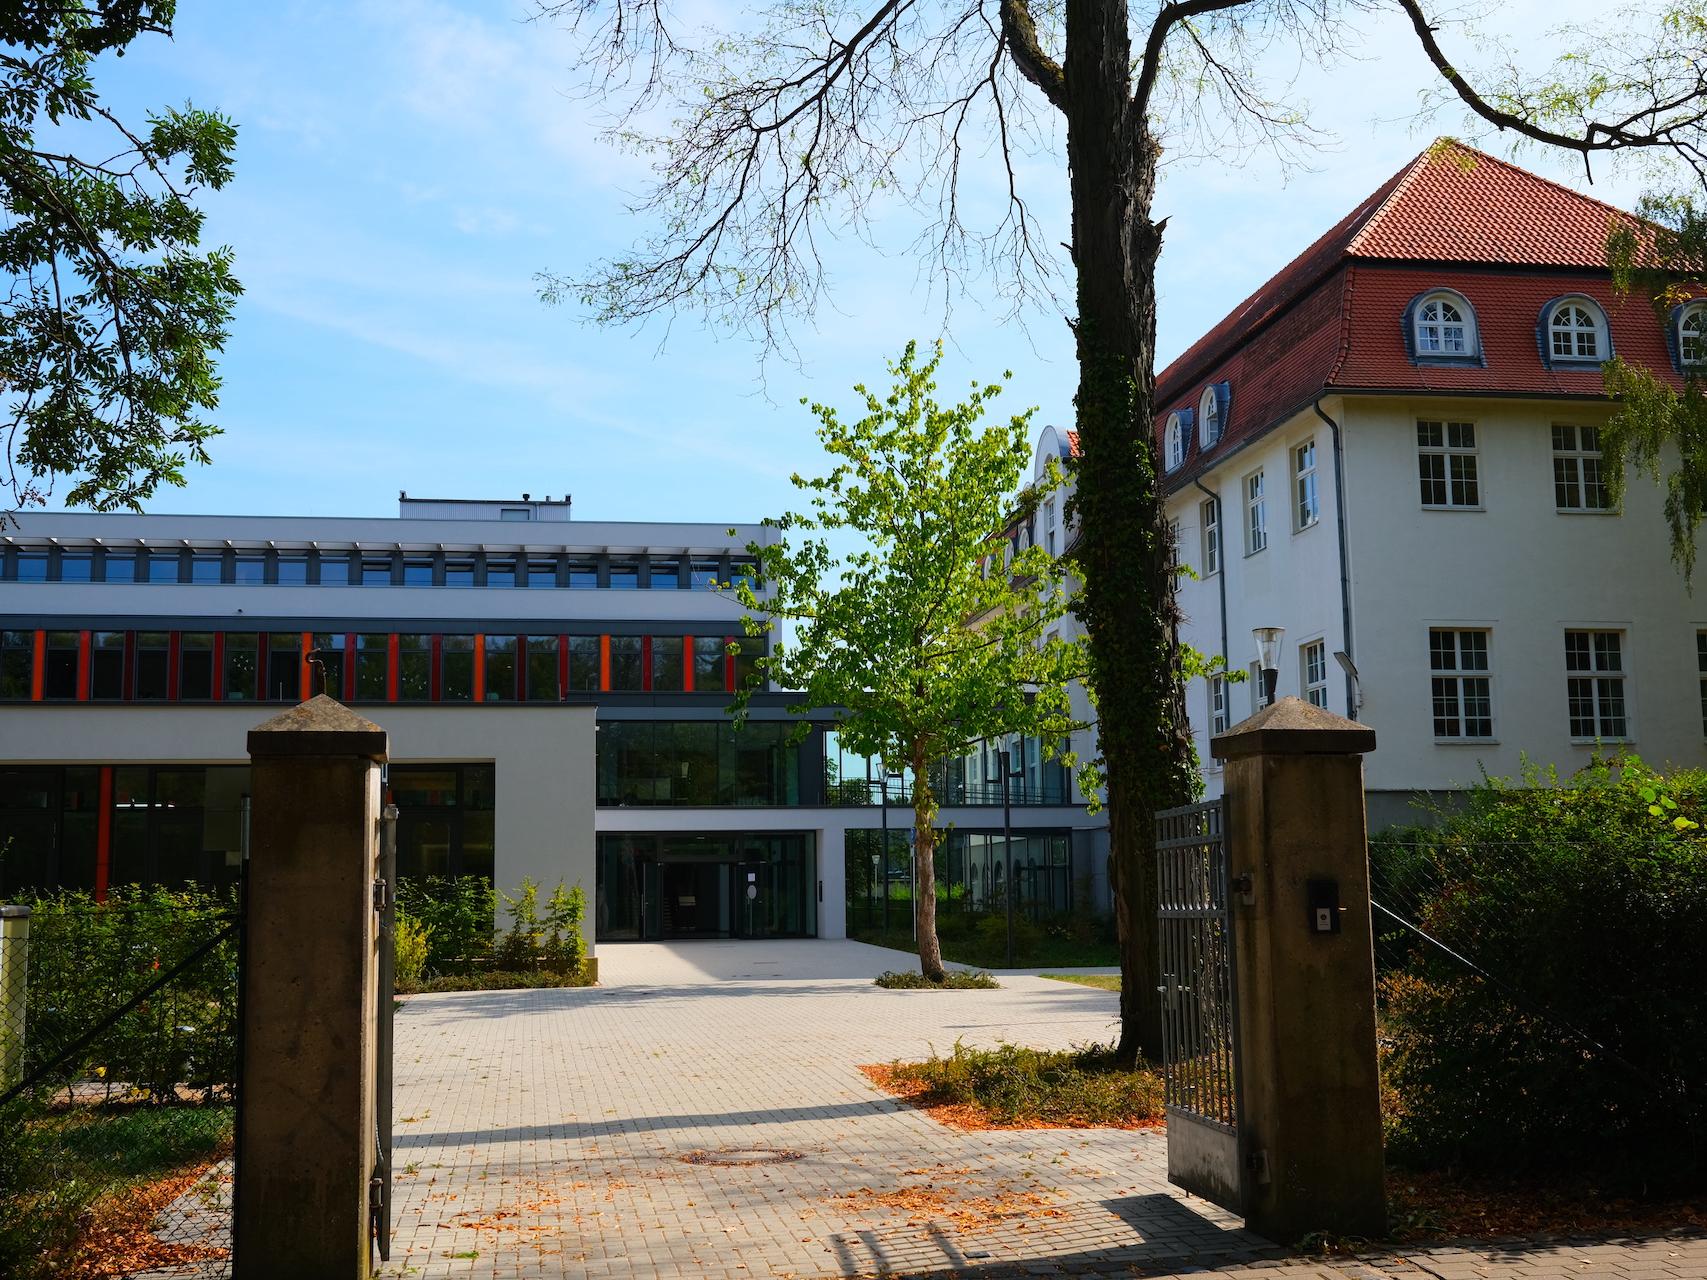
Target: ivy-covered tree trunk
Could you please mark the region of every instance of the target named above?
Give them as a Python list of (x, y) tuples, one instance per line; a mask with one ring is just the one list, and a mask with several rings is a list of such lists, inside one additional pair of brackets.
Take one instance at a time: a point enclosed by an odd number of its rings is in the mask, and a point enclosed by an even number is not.
[(1120, 1057), (1127, 1062), (1161, 1053), (1161, 1007), (1158, 993), (1154, 813), (1192, 798), (1193, 755), (1183, 707), (1172, 555), (1153, 437), (1153, 372), (1156, 306), (1154, 274), (1163, 228), (1150, 219), (1159, 147), (1133, 102), (1127, 4), (1122, 0), (1067, 0), (1065, 81), (1078, 312), (1075, 328), (1080, 374), (1075, 413), (1081, 452), (1074, 503), (1080, 530), (1077, 554), (1084, 584), (1078, 611), (1087, 629), (1107, 790), (1111, 885), (1121, 941), (1122, 976)]
[(912, 753), (914, 788), (913, 799), (915, 834), (914, 906), (921, 973), (929, 982), (941, 983), (945, 975), (936, 925), (936, 880), (934, 866), (935, 823), (938, 807), (929, 779), (929, 763), (923, 744), (915, 743)]

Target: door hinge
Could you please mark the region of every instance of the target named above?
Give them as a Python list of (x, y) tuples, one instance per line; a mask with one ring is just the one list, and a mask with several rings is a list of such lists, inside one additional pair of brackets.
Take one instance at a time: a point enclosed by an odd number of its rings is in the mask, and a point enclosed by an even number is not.
[(1246, 1167), (1254, 1182), (1261, 1187), (1269, 1184), (1270, 1180), (1269, 1162), (1266, 1150), (1255, 1150), (1248, 1153), (1246, 1157)]
[(375, 879), (372, 886), (373, 902), (373, 909), (377, 912), (384, 913), (389, 901), (389, 887), (387, 881), (381, 877)]

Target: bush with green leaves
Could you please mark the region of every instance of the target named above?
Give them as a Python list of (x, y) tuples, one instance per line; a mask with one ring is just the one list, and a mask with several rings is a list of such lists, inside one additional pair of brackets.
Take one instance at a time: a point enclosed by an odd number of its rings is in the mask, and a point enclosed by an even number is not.
[(1597, 760), (1568, 781), (1532, 768), (1516, 781), (1490, 780), (1470, 792), (1465, 809), (1432, 827), (1389, 833), (1372, 845), (1372, 880), (1377, 903), (1413, 887), (1412, 900), (1396, 910), (1435, 941), (1429, 942), (1378, 914), (1378, 942), (1404, 941), (1398, 951), (1383, 946), (1382, 1033), (1391, 1154), (1410, 1164), (1503, 1172), (1564, 1167), (1649, 1187), (1707, 1184), (1707, 1003), (1700, 994), (1707, 953), (1707, 770), (1660, 774), (1629, 755)]
[(494, 929), (498, 894), (489, 879), (477, 876), (401, 877), (398, 887), (398, 910), (428, 931), (429, 945), (423, 972), (429, 975), (466, 973), (491, 966), (493, 955)]
[(891, 990), (996, 989), (1000, 985), (992, 975), (984, 971), (970, 972), (958, 970), (947, 970), (940, 981), (933, 980), (920, 973), (912, 971), (885, 971), (874, 980), (877, 986)]
[(1159, 1071), (1140, 1063), (1136, 1068), (1119, 1066), (1112, 1045), (1081, 1045), (1065, 1050), (1043, 1050), (1004, 1043), (988, 1049), (970, 1047), (957, 1040), (947, 1058), (934, 1053), (924, 1062), (890, 1064), (891, 1083), (918, 1091), (914, 1100), (927, 1104), (976, 1105), (995, 1123), (1013, 1125), (1125, 1126), (1153, 1122), (1162, 1116), (1163, 1084)]
[(431, 947), (432, 933), (430, 927), (415, 919), (399, 908), (395, 913), (393, 939), (394, 947), (394, 979), (398, 986), (407, 987), (419, 984), (423, 977)]

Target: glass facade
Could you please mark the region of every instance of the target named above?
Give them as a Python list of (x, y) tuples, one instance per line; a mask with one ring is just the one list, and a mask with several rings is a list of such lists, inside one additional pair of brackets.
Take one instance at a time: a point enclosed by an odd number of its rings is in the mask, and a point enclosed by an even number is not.
[(721, 721), (604, 721), (599, 724), (597, 753), (598, 769), (597, 801), (601, 806), (783, 806), (800, 804), (800, 747), (790, 741), (796, 726), (792, 723), (749, 720), (743, 728)]
[[(845, 880), (849, 934), (909, 921), (913, 891), (913, 862), (910, 830), (888, 830), (888, 858), (884, 858), (884, 833), (881, 829), (849, 830), (845, 838)], [(939, 912), (992, 913), (1007, 909), (1008, 850), (1000, 831), (944, 831), (934, 854)], [(1013, 833), (1011, 848), (1016, 912), (1034, 921), (1073, 910), (1073, 869), (1071, 833), (1065, 830), (1041, 832), (1032, 830)]]
[(60, 886), (88, 890), (95, 888), (99, 794), (99, 771), (96, 767), (0, 769), (0, 891), (0, 902), (23, 890)]
[(811, 833), (606, 833), (599, 835), (595, 927), (597, 941), (658, 939), (814, 937), (817, 933), (817, 884), (816, 841)]
[(392, 765), (388, 771), (389, 795), (398, 808), (397, 851), (399, 877), (436, 875), (493, 877), (495, 862), (495, 767), (489, 764), (447, 764), (439, 765)]
[(10, 630), (0, 633), (0, 702), (42, 700), (161, 701), (294, 701), (323, 691), (346, 702), (557, 702), (594, 692), (725, 694), (744, 671), (751, 678), (753, 657), (733, 658), (725, 636), (553, 635), (494, 633), (481, 636), (409, 632), (314, 633), (305, 656), (302, 632), (161, 632)]

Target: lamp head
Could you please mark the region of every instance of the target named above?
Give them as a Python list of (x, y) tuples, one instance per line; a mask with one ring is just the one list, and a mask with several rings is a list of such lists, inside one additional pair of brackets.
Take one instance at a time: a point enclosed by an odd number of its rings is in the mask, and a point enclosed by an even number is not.
[(1268, 626), (1253, 628), (1253, 636), (1257, 645), (1260, 666), (1265, 670), (1278, 670), (1281, 642), (1286, 628)]

